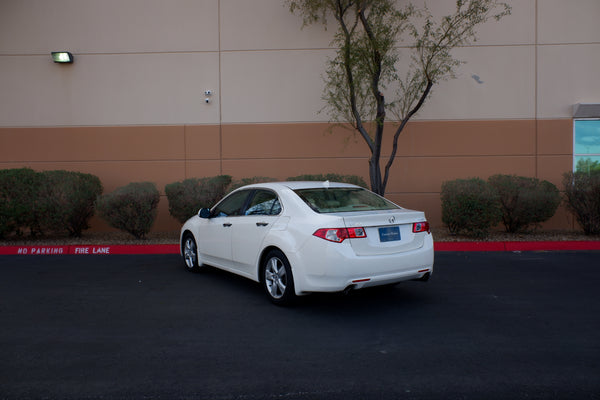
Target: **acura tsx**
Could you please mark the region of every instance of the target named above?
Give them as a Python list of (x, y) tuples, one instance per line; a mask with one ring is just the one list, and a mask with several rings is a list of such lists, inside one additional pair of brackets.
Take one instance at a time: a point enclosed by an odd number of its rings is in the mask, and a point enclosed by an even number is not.
[(285, 182), (248, 185), (235, 190), (210, 209), (202, 209), (182, 226), (180, 238), (181, 252), (186, 268), (191, 271), (197, 271), (208, 265), (237, 274), (261, 283), (268, 297), (273, 303), (281, 305), (292, 302), (295, 297), (313, 292), (334, 292), (395, 283), (407, 280), (427, 280), (433, 272), (434, 250), (429, 225), (423, 212), (405, 209), (386, 199), (357, 185), (327, 182)]

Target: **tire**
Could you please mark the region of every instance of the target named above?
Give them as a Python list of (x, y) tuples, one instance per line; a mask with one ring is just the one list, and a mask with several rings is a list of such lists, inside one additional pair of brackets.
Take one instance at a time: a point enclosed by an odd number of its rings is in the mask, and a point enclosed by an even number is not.
[(183, 236), (182, 243), (182, 253), (183, 257), (184, 265), (188, 271), (193, 272), (198, 272), (200, 269), (200, 265), (198, 262), (198, 255), (196, 242), (192, 234), (187, 233)]
[(293, 303), (296, 298), (292, 270), (289, 262), (284, 254), (278, 250), (271, 250), (264, 259), (261, 270), (261, 281), (266, 294), (270, 301), (277, 305), (289, 305)]

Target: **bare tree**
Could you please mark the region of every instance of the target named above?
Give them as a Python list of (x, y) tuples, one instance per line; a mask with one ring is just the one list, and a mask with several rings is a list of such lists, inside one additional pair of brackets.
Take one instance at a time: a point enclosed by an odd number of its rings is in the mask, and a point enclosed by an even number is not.
[[(385, 194), (391, 168), (397, 152), (399, 137), (409, 120), (420, 110), (435, 84), (455, 77), (456, 70), (463, 63), (451, 54), (453, 49), (476, 41), (476, 27), (492, 18), (498, 20), (511, 12), (507, 4), (492, 0), (458, 0), (453, 14), (436, 20), (427, 8), (418, 9), (409, 3), (399, 8), (396, 0), (285, 0), (291, 12), (301, 16), (305, 25), (321, 23), (327, 28), (330, 19), (335, 20), (335, 33), (331, 44), (337, 48), (336, 56), (328, 61), (323, 97), (330, 120), (349, 127), (358, 132), (370, 149), (369, 172), (371, 189), (381, 195)], [(391, 152), (382, 173), (380, 164), (386, 119), (389, 112), (395, 122)], [(401, 76), (398, 70), (400, 42), (405, 42), (404, 47), (411, 50), (407, 72)]]

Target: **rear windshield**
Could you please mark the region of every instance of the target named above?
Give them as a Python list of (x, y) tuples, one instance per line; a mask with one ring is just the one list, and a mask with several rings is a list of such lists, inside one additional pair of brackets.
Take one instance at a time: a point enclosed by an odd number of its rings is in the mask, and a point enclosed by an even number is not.
[(399, 207), (387, 200), (367, 190), (359, 188), (313, 188), (309, 189), (298, 189), (294, 191), (310, 208), (319, 213), (330, 213), (380, 210), (398, 209)]

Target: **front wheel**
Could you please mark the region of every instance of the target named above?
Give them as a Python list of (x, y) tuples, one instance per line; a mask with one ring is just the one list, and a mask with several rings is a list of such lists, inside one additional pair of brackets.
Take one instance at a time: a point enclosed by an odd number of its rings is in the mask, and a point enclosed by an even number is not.
[(183, 237), (182, 244), (182, 251), (184, 263), (187, 270), (191, 272), (195, 272), (199, 271), (200, 267), (198, 260), (198, 255), (196, 242), (192, 234), (188, 233)]
[(278, 250), (272, 250), (267, 255), (264, 260), (261, 270), (262, 274), (261, 278), (264, 289), (270, 301), (277, 305), (290, 305), (296, 298), (291, 267), (288, 260), (282, 252)]

